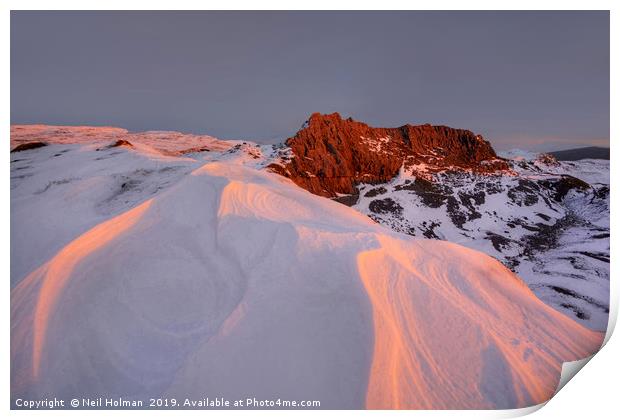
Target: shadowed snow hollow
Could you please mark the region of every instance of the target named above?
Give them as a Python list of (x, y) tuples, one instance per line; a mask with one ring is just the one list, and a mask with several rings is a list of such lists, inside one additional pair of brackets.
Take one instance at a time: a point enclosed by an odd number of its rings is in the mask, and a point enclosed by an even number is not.
[(590, 331), (538, 300), (523, 282), (497, 261), (481, 253), (442, 241), (419, 240), (384, 229), (354, 210), (305, 191), (277, 175), (231, 163), (207, 163), (157, 195), (83, 233), (14, 287), (11, 296), (11, 395), (26, 398), (58, 397), (193, 398), (212, 397), (305, 400), (321, 400), (321, 408), (517, 408), (542, 402), (551, 397), (558, 383), (562, 362), (587, 357), (599, 348), (603, 335)]

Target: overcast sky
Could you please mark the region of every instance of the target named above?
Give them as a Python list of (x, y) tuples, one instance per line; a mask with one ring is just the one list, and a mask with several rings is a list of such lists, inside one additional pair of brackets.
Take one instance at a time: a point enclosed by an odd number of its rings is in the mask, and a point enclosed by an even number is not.
[(430, 123), (471, 129), (487, 138), (498, 150), (517, 147), (541, 150), (609, 144), (609, 13), (603, 12), (11, 12), (11, 123), (34, 123), (120, 126), (132, 130), (171, 130), (208, 134), (222, 138), (280, 140), (293, 134), (312, 112), (337, 113), (378, 126)]

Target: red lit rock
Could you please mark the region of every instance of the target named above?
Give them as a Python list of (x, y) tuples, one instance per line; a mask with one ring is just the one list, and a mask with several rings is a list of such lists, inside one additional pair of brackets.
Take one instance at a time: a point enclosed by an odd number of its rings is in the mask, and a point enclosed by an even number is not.
[(468, 130), (450, 128), (445, 126), (419, 125), (406, 125), (396, 128), (374, 128), (350, 118), (344, 119), (337, 113), (326, 115), (314, 113), (301, 130), (285, 142), (293, 153), (292, 159), (284, 165), (272, 165), (270, 169), (290, 178), (297, 184), (312, 193), (332, 198), (340, 194), (353, 194), (356, 190), (355, 185), (361, 183), (381, 183), (389, 181), (397, 175), (401, 168), (415, 170), (415, 165), (425, 164), (434, 171), (449, 170), (470, 170), (476, 172), (491, 172), (508, 169), (507, 163), (496, 155), (491, 145), (480, 136)]

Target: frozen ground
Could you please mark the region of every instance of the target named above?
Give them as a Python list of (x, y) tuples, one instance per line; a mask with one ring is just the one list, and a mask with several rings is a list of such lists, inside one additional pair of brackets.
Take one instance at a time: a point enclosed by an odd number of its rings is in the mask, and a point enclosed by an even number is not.
[[(287, 153), (274, 147), (215, 140), (217, 149), (189, 139), (179, 150), (180, 136), (171, 151), (134, 133), (130, 146), (107, 147), (119, 138), (99, 138), (96, 132), (82, 142), (76, 133), (72, 144), (55, 144), (11, 154), (11, 394), (22, 398), (120, 396), (128, 398), (221, 396), (232, 400), (247, 397), (321, 400), (321, 408), (516, 408), (546, 401), (555, 390), (563, 361), (581, 359), (597, 350), (603, 337), (540, 301), (520, 278), (490, 256), (449, 242), (415, 238), (379, 225), (355, 210), (304, 191), (286, 179), (260, 169)], [(31, 141), (54, 141), (32, 135)], [(210, 150), (179, 152), (203, 146)]]
[(462, 172), (424, 173), (424, 168), (417, 168), (418, 177), (405, 173), (385, 185), (362, 185), (355, 208), (382, 224), (409, 235), (450, 241), (481, 251), (498, 259), (520, 276), (541, 299), (588, 327), (601, 331), (606, 330), (609, 312), (609, 160), (585, 160), (570, 162), (546, 162), (520, 150), (511, 154), (514, 158), (512, 171), (495, 175), (484, 175)]

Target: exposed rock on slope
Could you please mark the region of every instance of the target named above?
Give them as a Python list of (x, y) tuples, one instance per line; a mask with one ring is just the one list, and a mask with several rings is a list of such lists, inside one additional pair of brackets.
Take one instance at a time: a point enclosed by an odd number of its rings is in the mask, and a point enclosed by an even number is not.
[[(399, 141), (382, 141), (380, 146), (368, 140), (371, 131), (379, 138), (399, 129), (374, 129), (357, 122), (316, 114), (287, 145), (259, 145), (251, 142), (218, 140), (211, 137), (168, 132), (129, 133), (124, 129), (105, 127), (11, 126), (11, 146), (15, 147), (36, 141), (45, 141), (49, 146), (13, 155), (11, 161), (11, 285), (15, 284), (38, 266), (48, 260), (74, 237), (104, 220), (129, 209), (169, 188), (202, 162), (235, 160), (255, 169), (273, 168), (318, 194), (334, 196), (383, 225), (415, 237), (449, 240), (493, 256), (519, 275), (541, 299), (591, 329), (606, 330), (609, 313), (609, 160), (559, 161), (550, 156), (540, 156), (523, 150), (503, 152), (503, 160), (480, 161), (479, 165), (448, 166), (445, 162), (458, 156), (453, 146), (446, 157), (435, 151), (425, 154), (398, 147)], [(404, 165), (389, 182), (345, 180), (358, 192), (352, 195), (334, 189), (323, 191), (321, 186), (336, 182), (336, 178), (316, 180), (323, 165), (333, 173), (343, 173), (344, 161), (340, 152), (341, 165), (335, 165), (336, 156), (326, 151), (323, 157), (316, 148), (326, 147), (314, 130), (331, 132), (334, 150), (358, 157), (350, 163), (368, 167), (361, 174), (377, 173), (378, 162), (390, 160), (385, 153)], [(89, 163), (89, 173), (77, 173), (73, 161), (76, 154)], [(107, 147), (118, 140), (128, 140), (134, 147)], [(316, 143), (304, 156), (303, 136)], [(511, 169), (484, 172), (490, 163)], [(356, 142), (351, 141), (354, 127), (364, 138)], [(496, 156), (484, 141), (475, 146)], [(430, 131), (469, 132), (427, 126)], [(468, 147), (462, 147), (464, 155), (480, 159), (481, 152), (467, 154)], [(300, 171), (304, 164), (309, 171), (296, 179), (291, 175)], [(437, 141), (449, 142), (449, 136), (438, 136)], [(407, 165), (415, 157), (421, 163)], [(320, 190), (312, 190), (314, 181)], [(404, 152), (410, 157), (401, 161)]]
[[(262, 170), (269, 163), (290, 161), (288, 148), (153, 132), (128, 134), (134, 147), (105, 148), (120, 136), (118, 128), (68, 127), (12, 127), (12, 145), (37, 137), (50, 145), (14, 156), (11, 162), (11, 389), (12, 398), (90, 398), (94, 395), (129, 396), (133, 399), (216, 396), (232, 400), (243, 398), (321, 401), (321, 408), (517, 408), (548, 400), (557, 387), (562, 362), (582, 358), (598, 350), (604, 334), (592, 332), (538, 300), (520, 279), (493, 258), (454, 244), (404, 236), (376, 224), (356, 211), (300, 189), (287, 179)], [(585, 161), (544, 168), (526, 163), (523, 172), (489, 176), (464, 172), (439, 173), (437, 183), (403, 174), (383, 185), (359, 185), (361, 206), (368, 206), (385, 225), (410, 226), (417, 237), (424, 225), (438, 236), (458, 238), (474, 249), (491, 230), (497, 247), (514, 244), (503, 239), (502, 223), (516, 228), (509, 234), (512, 241), (536, 234), (533, 244), (538, 248), (547, 231), (559, 231), (557, 222), (586, 216), (592, 225), (563, 234), (579, 244), (562, 243), (561, 253), (544, 253), (544, 269), (557, 282), (530, 288), (548, 302), (554, 299), (543, 290), (567, 297), (558, 304), (592, 309), (581, 302), (580, 294), (596, 304), (594, 292), (608, 290), (608, 277), (590, 275), (609, 263), (599, 244), (608, 245), (608, 166)], [(575, 187), (559, 202), (519, 179), (557, 179), (561, 173), (573, 173), (590, 185), (584, 193)], [(554, 273), (560, 270), (576, 274), (580, 264), (591, 268), (571, 284)], [(205, 146), (209, 151), (180, 156), (179, 151)], [(463, 226), (451, 224), (452, 216)]]
[[(539, 301), (519, 278), (489, 256), (446, 242), (413, 239), (381, 227), (352, 209), (312, 195), (277, 176), (245, 166), (254, 163), (239, 153), (229, 161), (206, 162), (174, 185), (130, 209), (83, 232), (15, 286), (11, 293), (11, 392), (13, 398), (42, 399), (52, 394), (60, 399), (127, 396), (144, 402), (151, 398), (199, 399), (214, 395), (231, 401), (253, 397), (259, 400), (318, 400), (324, 409), (363, 408), (480, 409), (525, 407), (548, 400), (556, 389), (563, 362), (586, 357), (599, 349), (603, 335), (590, 331)], [(67, 151), (82, 174), (93, 170), (87, 151)], [(110, 169), (123, 155), (137, 152), (123, 149), (105, 161)]]
[(606, 330), (609, 312), (609, 161), (586, 160), (575, 162), (559, 162), (542, 157), (542, 159), (509, 161), (513, 170), (497, 174), (479, 174), (455, 171), (431, 172), (413, 177), (403, 174), (384, 184), (358, 184), (359, 195), (354, 207), (379, 223), (412, 236), (446, 240), (462, 244), (495, 257), (520, 276), (541, 299), (591, 329)]
[(33, 141), (35, 142), (22, 143), (15, 147), (11, 150), (11, 153), (17, 152), (34, 149), (47, 146), (47, 143), (38, 141)]
[[(590, 328), (601, 330), (606, 329), (609, 309), (609, 182), (603, 179), (608, 170), (603, 161), (560, 162), (550, 154), (535, 155), (524, 151), (509, 152), (510, 159), (498, 157), (488, 142), (470, 131), (441, 126), (407, 125), (397, 128), (373, 128), (363, 123), (341, 118), (339, 114), (322, 115), (317, 113), (312, 115), (296, 135), (288, 139), (281, 149), (282, 158), (269, 166), (272, 170), (285, 176), (312, 193), (330, 198), (357, 209), (379, 223), (413, 236), (457, 242), (492, 255), (521, 276), (542, 299)], [(596, 173), (592, 180), (583, 179), (591, 169)]]
[(335, 197), (341, 194), (352, 194), (356, 192), (356, 185), (360, 183), (382, 183), (393, 179), (401, 170), (414, 171), (418, 165), (428, 165), (441, 169), (458, 168), (471, 170), (475, 172), (490, 172), (508, 168), (507, 162), (498, 158), (488, 141), (470, 131), (442, 126), (421, 125), (415, 126), (409, 124), (396, 128), (374, 128), (350, 118), (344, 119), (337, 113), (326, 115), (314, 113), (298, 133), (285, 142), (292, 152), (289, 162), (270, 165), (274, 171), (290, 178), (301, 187), (313, 193), (328, 197)]
[(126, 147), (133, 148), (133, 145), (128, 141), (123, 139), (119, 139), (114, 143), (109, 146), (109, 148), (122, 147)]

